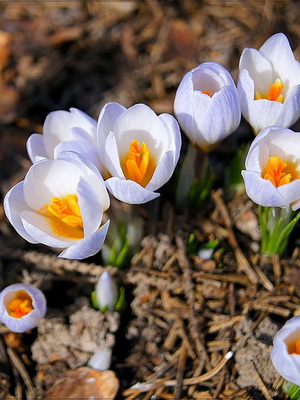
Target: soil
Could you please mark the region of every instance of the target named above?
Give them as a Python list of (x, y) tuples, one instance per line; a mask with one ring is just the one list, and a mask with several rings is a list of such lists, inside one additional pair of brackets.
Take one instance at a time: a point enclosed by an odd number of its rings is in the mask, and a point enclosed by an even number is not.
[[(161, 190), (161, 197), (146, 205), (127, 208), (112, 199), (111, 215), (123, 212), (141, 220), (137, 250), (121, 269), (103, 265), (102, 253), (83, 261), (70, 261), (57, 258), (57, 250), (25, 242), (9, 224), (0, 205), (0, 289), (16, 281), (36, 285), (45, 293), (48, 305), (46, 316), (37, 329), (21, 334), (12, 333), (4, 326), (0, 325), (0, 399), (60, 398), (97, 398), (89, 392), (84, 382), (96, 382), (92, 389), (102, 391), (98, 398), (141, 399), (284, 399), (280, 389), (281, 379), (269, 360), (273, 337), (286, 320), (300, 313), (300, 272), (298, 227), (293, 235), (285, 256), (268, 259), (259, 255), (259, 233), (256, 207), (242, 191), (234, 194), (226, 189), (224, 169), (239, 148), (254, 139), (251, 129), (244, 120), (238, 130), (210, 155), (210, 160), (218, 177), (208, 198), (199, 208), (185, 207), (179, 211), (174, 208), (174, 191), (176, 176)], [(0, 175), (1, 199), (13, 185), (22, 180), (31, 164), (26, 153), (26, 140), (34, 132), (41, 132), (45, 117), (53, 110), (79, 108), (96, 119), (105, 102), (116, 101), (128, 107), (136, 103), (147, 103), (157, 113), (172, 113), (175, 92), (185, 72), (205, 61), (215, 61), (227, 68), (237, 80), (239, 56), (245, 47), (259, 48), (270, 35), (281, 31), (288, 36), (296, 58), (300, 60), (299, 4), (292, 1), (187, 1), (161, 2), (160, 1), (0, 2)], [(107, 269), (125, 289), (126, 307), (121, 313), (110, 311), (103, 314), (91, 308), (90, 295), (99, 276)], [(103, 347), (113, 348), (111, 369), (101, 376), (85, 367), (92, 354)], [(210, 259), (201, 258), (198, 252), (202, 245), (214, 240), (219, 241)], [(183, 156), (188, 141), (183, 135)], [(299, 131), (299, 120), (292, 129)], [(191, 237), (195, 246), (190, 248)]]

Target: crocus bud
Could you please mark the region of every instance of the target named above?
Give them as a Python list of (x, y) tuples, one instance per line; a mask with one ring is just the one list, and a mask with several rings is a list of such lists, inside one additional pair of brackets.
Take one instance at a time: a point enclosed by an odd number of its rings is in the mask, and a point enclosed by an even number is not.
[(286, 380), (299, 386), (300, 384), (300, 316), (296, 316), (287, 321), (283, 327), (276, 334), (273, 341), (273, 347), (271, 353), (271, 360), (278, 373)]
[(104, 347), (95, 353), (88, 362), (87, 365), (91, 368), (101, 371), (109, 369), (111, 364), (112, 349), (109, 347)]
[(36, 327), (45, 314), (46, 310), (46, 300), (44, 294), (34, 286), (22, 284), (12, 284), (1, 291), (0, 296), (0, 319), (4, 325), (5, 325), (13, 332), (21, 333)]
[(97, 283), (96, 288), (96, 294), (98, 305), (100, 310), (113, 310), (118, 300), (119, 294), (118, 288), (116, 283), (113, 277), (105, 270), (101, 275)]
[(205, 62), (188, 72), (183, 78), (177, 90), (174, 105), (174, 109), (176, 117), (181, 127), (188, 137), (192, 144), (199, 148), (204, 152), (208, 152), (218, 145), (218, 143), (234, 131), (240, 123), (241, 115), (239, 100), (237, 90), (233, 80), (229, 72), (222, 66), (214, 62)]
[(274, 125), (284, 127), (289, 127), (300, 117), (300, 63), (296, 61), (287, 38), (284, 34), (279, 33), (270, 37), (262, 46), (259, 50), (248, 48), (244, 49), (240, 61), (240, 73), (238, 81), (238, 91), (240, 99), (242, 113), (244, 117), (250, 124), (256, 133), (265, 128)]

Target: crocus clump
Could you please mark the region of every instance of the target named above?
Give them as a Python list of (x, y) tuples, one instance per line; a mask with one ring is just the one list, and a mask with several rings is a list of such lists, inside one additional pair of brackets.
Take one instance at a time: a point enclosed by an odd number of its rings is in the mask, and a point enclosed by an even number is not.
[(276, 334), (273, 341), (273, 347), (271, 353), (271, 359), (275, 368), (280, 375), (289, 382), (293, 383), (300, 386), (300, 316), (296, 316), (287, 321), (283, 327)]
[(229, 72), (222, 66), (214, 62), (205, 62), (188, 72), (183, 78), (177, 90), (174, 105), (174, 109), (176, 117), (180, 125), (192, 144), (199, 148), (204, 152), (209, 152), (219, 144), (219, 142), (232, 133), (238, 127), (241, 117), (240, 105), (236, 86)]
[(0, 292), (0, 321), (12, 331), (17, 333), (21, 333), (34, 328), (38, 325), (39, 321), (43, 318), (46, 312), (46, 300), (44, 294), (37, 288), (31, 285), (19, 284), (13, 284), (8, 286)]
[(286, 128), (278, 127), (269, 127), (260, 132), (251, 145), (245, 163), (246, 169), (242, 173), (245, 183), (246, 191), (249, 197), (256, 203), (265, 207), (291, 207), (293, 211), (300, 209), (300, 156), (299, 152), (300, 140), (300, 133)]
[(10, 222), (21, 236), (31, 243), (42, 243), (48, 246), (65, 249), (59, 254), (59, 257), (74, 259), (82, 259), (96, 254), (101, 248), (107, 232), (109, 221), (102, 225), (103, 212), (109, 207), (110, 201), (104, 182), (99, 172), (94, 165), (72, 153), (61, 153), (57, 160), (44, 159), (31, 166), (23, 181), (14, 186), (6, 195), (4, 201), (5, 212)]
[(242, 53), (239, 66), (240, 70), (238, 82), (238, 91), (240, 99), (242, 113), (244, 117), (250, 124), (256, 133), (265, 128), (274, 125), (284, 127), (289, 127), (300, 117), (300, 64), (295, 58), (287, 38), (284, 34), (278, 33), (269, 38), (262, 46), (259, 50), (247, 48)]

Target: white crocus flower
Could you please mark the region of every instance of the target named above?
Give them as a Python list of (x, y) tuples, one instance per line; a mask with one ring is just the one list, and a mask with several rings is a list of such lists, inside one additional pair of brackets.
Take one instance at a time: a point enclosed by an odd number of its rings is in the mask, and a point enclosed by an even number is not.
[(279, 207), (284, 208), (290, 206), (294, 211), (300, 208), (300, 155), (299, 151), (300, 145), (300, 132), (295, 132), (287, 128), (275, 127), (268, 127), (259, 133), (251, 145), (245, 163), (246, 170), (242, 172), (245, 183), (246, 192), (251, 199), (256, 203), (265, 207)]
[(28, 138), (27, 145), (27, 149), (29, 157), (33, 163), (41, 159), (46, 158), (52, 159), (57, 157), (58, 154), (63, 151), (71, 151), (79, 146), (81, 155), (85, 156), (100, 168), (101, 167), (98, 153), (96, 147), (96, 128), (97, 124), (95, 120), (85, 113), (75, 108), (71, 108), (70, 112), (61, 110), (52, 112), (46, 117), (43, 128), (43, 134), (33, 134)]
[(96, 285), (96, 296), (98, 304), (100, 310), (105, 309), (109, 310), (113, 310), (116, 304), (119, 297), (119, 291), (116, 283), (114, 278), (105, 270), (101, 275)]
[(143, 104), (137, 104), (127, 109), (118, 103), (107, 103), (101, 111), (98, 121), (97, 133), (100, 159), (110, 176), (105, 182), (108, 189), (117, 199), (132, 204), (139, 204), (147, 202), (159, 196), (155, 191), (167, 182), (172, 175), (178, 160), (181, 146), (181, 138), (179, 126), (175, 118), (168, 114), (156, 115), (152, 109)]
[(293, 383), (300, 386), (300, 316), (296, 316), (287, 321), (283, 327), (276, 334), (273, 341), (273, 347), (271, 353), (271, 360), (275, 368), (280, 375), (289, 382)]
[(31, 285), (19, 284), (12, 284), (1, 291), (0, 296), (0, 318), (1, 322), (14, 332), (21, 333), (36, 327), (41, 319), (43, 318), (46, 312), (46, 300), (44, 294), (37, 288)]
[(91, 163), (83, 160), (74, 153), (61, 153), (58, 158), (53, 160), (45, 159), (33, 164), (26, 175), (25, 179), (12, 188), (6, 195), (4, 201), (5, 212), (9, 220), (19, 234), (30, 243), (42, 243), (48, 246), (65, 249), (58, 257), (74, 259), (82, 259), (96, 254), (101, 248), (107, 232), (109, 221), (102, 225), (103, 212), (109, 207), (109, 197), (103, 180), (97, 168)]
[(265, 128), (273, 125), (285, 127), (291, 126), (300, 116), (300, 63), (296, 61), (286, 36), (281, 32), (270, 37), (262, 46), (259, 50), (246, 48), (242, 53), (239, 66), (240, 72), (238, 83), (238, 91), (240, 99), (242, 113), (244, 117), (251, 125), (256, 133)]
[(181, 127), (188, 137), (191, 143), (205, 152), (211, 151), (222, 140), (229, 135), (238, 127), (241, 117), (240, 105), (237, 90), (233, 80), (229, 72), (222, 66), (214, 62), (205, 62), (188, 72), (183, 78), (177, 90), (174, 105), (174, 109), (176, 117)]

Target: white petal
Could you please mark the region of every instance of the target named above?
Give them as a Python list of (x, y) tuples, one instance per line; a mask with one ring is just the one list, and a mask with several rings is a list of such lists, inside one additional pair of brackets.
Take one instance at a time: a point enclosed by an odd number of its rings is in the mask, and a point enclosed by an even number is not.
[(270, 61), (265, 57), (258, 51), (254, 49), (249, 49), (245, 48), (242, 53), (239, 66), (240, 70), (246, 69), (251, 77), (255, 83), (255, 91), (262, 93), (266, 93), (269, 89), (269, 85), (273, 83), (277, 77), (274, 77), (273, 72), (273, 67)]
[(26, 202), (32, 209), (37, 210), (50, 203), (53, 196), (64, 197), (68, 194), (75, 194), (78, 183), (80, 178), (83, 174), (79, 167), (67, 161), (58, 159), (56, 160), (47, 160), (41, 161), (31, 166), (24, 180), (24, 197)]
[(174, 157), (174, 168), (177, 163), (180, 155), (181, 145), (182, 143), (180, 129), (178, 124), (175, 118), (169, 114), (165, 113), (160, 115), (159, 114), (159, 118), (163, 123), (167, 132), (172, 140), (170, 142), (170, 146), (169, 150), (173, 151)]
[(81, 171), (82, 176), (86, 179), (96, 192), (100, 200), (104, 212), (107, 210), (110, 204), (110, 200), (106, 188), (104, 181), (99, 171), (96, 167), (91, 161), (77, 153), (71, 152), (63, 152), (59, 154), (58, 158), (66, 161), (70, 163), (74, 163)]
[[(279, 127), (273, 126), (275, 127), (268, 127), (262, 130), (255, 138), (251, 145), (246, 158), (245, 165), (247, 170), (255, 171), (261, 174), (263, 169), (266, 165), (268, 161), (271, 156), (278, 156), (285, 159), (285, 153), (277, 154), (270, 153), (273, 152), (280, 150), (282, 146), (280, 142), (276, 143), (278, 138), (282, 136), (284, 145), (286, 137), (292, 132), (290, 130)], [(274, 143), (274, 146), (271, 144)]]
[(237, 87), (239, 97), (240, 101), (241, 111), (243, 116), (252, 126), (255, 131), (258, 131), (258, 123), (256, 118), (253, 114), (254, 94), (254, 84), (253, 80), (250, 76), (248, 71), (244, 68), (239, 75)]
[(75, 108), (70, 108), (70, 112), (73, 120), (73, 126), (72, 130), (74, 139), (76, 140), (78, 135), (78, 138), (89, 140), (94, 143), (96, 143), (96, 136), (97, 122), (91, 117), (87, 114), (80, 110)]
[(97, 140), (100, 157), (101, 160), (104, 160), (104, 148), (106, 140), (110, 132), (113, 131), (113, 127), (115, 123), (118, 118), (126, 109), (125, 107), (116, 102), (112, 102), (105, 105), (102, 109), (98, 119), (97, 132)]
[(25, 201), (23, 193), (23, 181), (13, 187), (6, 195), (4, 199), (4, 207), (5, 213), (10, 222), (21, 237), (22, 237), (26, 240), (31, 243), (38, 243), (34, 238), (30, 236), (24, 228), (22, 221), (20, 217), (20, 213), (25, 210), (29, 210), (30, 209)]
[(89, 136), (95, 137), (96, 133), (96, 123), (97, 122), (93, 123), (91, 118), (86, 114), (78, 110), (72, 109), (71, 108), (71, 112), (63, 111), (55, 111), (49, 114), (46, 118), (43, 129), (43, 134), (44, 146), (46, 151), (49, 158), (54, 158), (54, 150), (56, 146), (61, 142), (71, 140), (73, 139), (73, 134), (72, 129), (74, 128), (78, 129), (82, 131), (86, 131)]
[(262, 206), (267, 207), (289, 207), (290, 203), (284, 198), (280, 194), (276, 187), (272, 183), (271, 181), (262, 178), (258, 173), (251, 171), (242, 171), (242, 175), (244, 179), (245, 183), (245, 187), (247, 195), (256, 203)]
[(106, 237), (106, 236), (110, 221), (108, 220), (99, 230), (95, 232), (91, 235), (82, 239), (75, 245), (70, 246), (61, 253), (59, 255), (60, 258), (75, 259), (83, 259), (95, 255), (101, 248)]
[(278, 33), (269, 38), (260, 49), (260, 52), (270, 59), (273, 65), (275, 71), (278, 76), (277, 77), (281, 79), (286, 87), (283, 92), (284, 94), (289, 91), (296, 85), (300, 83), (300, 64), (297, 60), (296, 62), (293, 52), (291, 48), (287, 37), (282, 33)]
[(254, 101), (252, 107), (252, 115), (250, 115), (250, 123), (256, 131), (260, 132), (259, 131), (267, 127), (277, 124), (278, 117), (282, 111), (283, 104), (277, 101), (270, 101), (266, 99), (260, 99)]
[(137, 139), (140, 143), (145, 142), (150, 151), (153, 158), (158, 162), (164, 153), (169, 149), (170, 143), (170, 139), (161, 120), (158, 117), (151, 108), (143, 104), (136, 104), (124, 112), (117, 120), (113, 128), (113, 132), (115, 136), (120, 160), (128, 154), (131, 142)]
[(161, 194), (157, 193), (147, 190), (137, 183), (133, 181), (120, 179), (116, 177), (113, 177), (106, 180), (105, 183), (108, 189), (113, 195), (117, 199), (130, 204), (142, 204), (150, 201), (156, 198)]
[(104, 160), (105, 166), (112, 176), (116, 176), (120, 178), (125, 178), (125, 177), (120, 164), (120, 159), (117, 145), (116, 140), (114, 133), (110, 132), (105, 143), (105, 156)]
[(289, 93), (285, 99), (284, 102), (275, 122), (276, 125), (284, 127), (289, 127), (294, 123), (296, 122), (300, 115), (300, 86), (299, 84), (293, 88)]
[(199, 124), (199, 128), (201, 132), (205, 132), (205, 138), (209, 144), (214, 145), (222, 140), (230, 134), (238, 127), (241, 118), (241, 114), (238, 96), (235, 86), (226, 86), (214, 95), (208, 109)]
[(100, 161), (98, 150), (95, 146), (88, 142), (87, 142), (76, 140), (72, 141), (66, 141), (61, 143), (55, 147), (54, 153), (54, 157), (58, 159), (58, 154), (62, 152), (75, 152), (81, 155), (89, 160), (95, 165), (96, 165), (99, 170), (103, 169), (103, 167)]
[(42, 157), (47, 158), (47, 157), (44, 146), (43, 137), (41, 134), (32, 134), (28, 139), (26, 144), (28, 155), (33, 164), (35, 162), (37, 157)]
[(78, 200), (78, 205), (79, 205), (84, 227), (84, 236), (89, 236), (98, 229), (101, 223), (103, 213), (101, 204), (96, 192), (93, 188), (85, 179), (81, 178), (79, 182), (77, 190)]
[(300, 206), (299, 202), (300, 198), (300, 179), (297, 179), (287, 184), (279, 186), (277, 189), (280, 194), (289, 204), (296, 203), (294, 207), (292, 204), (292, 206), (293, 211), (296, 211)]
[(174, 111), (177, 119), (182, 129), (190, 139), (192, 143), (196, 143), (196, 129), (194, 123), (193, 98), (194, 97), (193, 90), (193, 84), (192, 79), (193, 75), (191, 71), (185, 74), (176, 92), (174, 103)]
[(156, 190), (165, 184), (171, 177), (174, 171), (175, 166), (174, 163), (174, 157), (173, 152), (169, 151), (164, 154), (164, 155), (157, 166), (151, 179), (147, 186), (144, 188), (149, 191), (154, 191)]
[(38, 242), (51, 247), (58, 248), (64, 248), (69, 246), (74, 243), (81, 239), (72, 239), (65, 237), (59, 235), (53, 231), (52, 227), (48, 218), (40, 214), (34, 212), (28, 211), (24, 211), (20, 214), (23, 225), (25, 229), (28, 233), (31, 236)]

